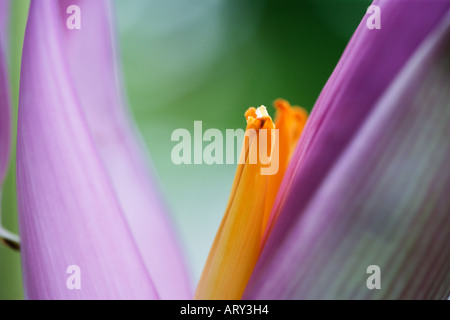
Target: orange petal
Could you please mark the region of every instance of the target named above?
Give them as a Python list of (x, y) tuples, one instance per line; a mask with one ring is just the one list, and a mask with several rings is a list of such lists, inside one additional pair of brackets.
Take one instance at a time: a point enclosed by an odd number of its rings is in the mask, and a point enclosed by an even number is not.
[[(285, 125), (288, 129), (273, 130), (275, 125), (264, 107), (249, 109), (245, 114), (247, 121), (246, 135), (241, 154), (241, 160), (238, 166), (229, 201), (222, 221), (210, 252), (195, 294), (195, 299), (240, 299), (244, 291), (259, 256), (263, 237), (274, 201), (292, 151), (301, 131), (298, 124), (297, 115), (302, 113), (290, 107), (288, 103), (277, 99), (276, 106), (280, 114), (276, 117), (281, 127)], [(278, 161), (278, 173), (274, 175), (264, 175), (262, 170), (268, 169), (273, 165), (273, 161)], [(278, 143), (277, 138), (285, 139), (289, 142)], [(265, 155), (269, 161), (265, 161)]]

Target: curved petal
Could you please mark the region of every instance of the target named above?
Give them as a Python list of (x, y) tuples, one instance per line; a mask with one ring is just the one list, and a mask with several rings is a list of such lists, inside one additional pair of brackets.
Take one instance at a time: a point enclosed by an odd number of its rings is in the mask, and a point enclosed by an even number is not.
[(142, 151), (146, 149), (136, 133), (134, 124), (131, 120), (123, 94), (112, 20), (111, 2), (106, 0), (65, 0), (58, 2), (60, 13), (60, 25), (64, 25), (68, 17), (67, 8), (72, 5), (77, 5), (81, 11), (81, 30), (71, 30), (64, 28), (64, 45), (67, 49), (71, 76), (95, 143), (112, 183), (137, 245), (158, 292), (162, 299), (190, 299), (192, 295), (185, 264), (183, 260), (163, 203), (155, 185), (149, 168), (150, 158)]
[[(26, 296), (31, 299), (152, 299), (158, 297), (122, 211), (87, 125), (70, 74), (66, 56), (63, 35), (65, 25), (60, 22), (58, 1), (38, 1), (31, 2), (30, 13), (25, 38), (21, 77), (17, 156), (17, 175), (20, 231), (22, 242), (23, 268)], [(72, 264), (81, 269), (81, 289), (70, 290), (70, 273)], [(74, 270), (72, 276), (77, 277), (78, 273)]]
[[(450, 291), (450, 249), (448, 245), (450, 238), (450, 169), (448, 165), (450, 154), (450, 92), (448, 86), (450, 78), (450, 13), (447, 9), (447, 14), (421, 45), (374, 107), (364, 123), (302, 211), (290, 201), (286, 201), (282, 214), (301, 214), (284, 238), (271, 238), (272, 246), (276, 243), (277, 252), (272, 247), (255, 272), (246, 293), (246, 298), (267, 299), (368, 299), (446, 299)], [(371, 264), (381, 268), (381, 290), (369, 290), (366, 285), (369, 275), (365, 272)], [(316, 137), (315, 147), (322, 148), (329, 143), (327, 139)], [(293, 188), (290, 197), (299, 197), (301, 190)], [(333, 120), (346, 122), (341, 116)], [(421, 9), (419, 17), (427, 12)]]
[[(278, 220), (271, 237), (275, 242), (268, 241), (265, 249), (267, 253), (275, 251), (278, 244), (294, 223), (311, 199), (334, 164), (372, 110), (375, 104), (413, 53), (427, 36), (440, 22), (450, 7), (450, 2), (437, 0), (426, 1), (404, 0), (397, 1), (381, 0), (373, 2), (381, 8), (381, 30), (369, 30), (366, 25), (367, 15), (362, 21), (351, 40), (336, 68), (327, 83), (314, 107), (299, 143), (280, 189), (279, 196), (274, 206), (273, 217), (284, 206), (296, 209), (286, 210)], [(295, 196), (288, 196), (290, 192), (295, 192)]]

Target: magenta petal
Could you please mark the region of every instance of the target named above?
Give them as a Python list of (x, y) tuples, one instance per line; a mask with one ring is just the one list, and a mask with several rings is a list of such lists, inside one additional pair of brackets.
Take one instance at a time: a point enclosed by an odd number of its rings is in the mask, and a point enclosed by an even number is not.
[[(349, 104), (352, 97), (358, 102), (356, 91), (344, 99), (350, 92), (330, 92), (331, 87), (352, 82), (358, 71), (348, 74), (350, 79), (338, 80), (333, 76), (318, 104), (309, 131), (317, 130), (314, 140), (306, 152), (304, 140), (299, 150), (304, 152), (281, 214), (281, 219), (289, 217), (293, 223), (282, 238), (279, 233), (273, 234), (247, 288), (246, 297), (260, 299), (350, 299), (374, 298), (381, 299), (445, 299), (449, 296), (450, 242), (450, 169), (447, 162), (450, 157), (450, 133), (450, 11), (446, 8), (440, 8), (444, 16), (436, 20), (437, 25), (421, 44), (376, 104), (370, 99), (357, 105)], [(416, 16), (419, 25), (406, 25), (419, 34), (433, 10), (424, 3), (422, 11), (415, 1), (410, 6), (401, 8), (402, 14), (414, 7), (416, 15), (407, 15), (411, 24)], [(305, 167), (318, 150), (322, 150), (332, 148), (322, 156), (335, 159), (326, 175), (322, 172), (324, 160), (318, 159), (318, 168), (310, 167), (313, 173), (304, 172)], [(370, 290), (366, 287), (367, 269), (371, 264), (381, 267), (381, 290)], [(306, 203), (299, 205), (292, 198), (303, 198), (301, 194), (309, 185), (299, 186), (299, 180), (305, 183), (313, 177), (323, 176), (319, 183), (314, 181), (315, 192)], [(351, 114), (367, 107), (371, 110), (357, 132), (350, 135), (343, 126), (356, 124)], [(336, 107), (343, 112), (334, 117), (335, 126), (326, 118), (318, 128), (314, 122), (325, 106), (333, 113)], [(332, 139), (334, 133), (337, 139), (342, 139), (343, 131), (350, 140), (336, 157), (336, 140)], [(392, 25), (387, 24), (386, 31), (395, 35), (396, 24), (401, 29), (403, 19), (398, 17)], [(372, 87), (354, 84), (360, 91), (360, 96), (372, 96)], [(387, 35), (384, 48), (396, 47), (395, 42), (404, 40)], [(388, 62), (385, 67), (373, 70), (367, 77), (375, 76), (392, 64)], [(382, 65), (386, 58), (379, 57), (375, 65)], [(392, 12), (384, 9), (385, 22)], [(345, 56), (336, 73), (347, 61)], [(444, 1), (431, 4), (444, 6)], [(371, 56), (370, 50), (360, 55)], [(363, 33), (360, 28), (355, 38)], [(341, 105), (342, 98), (349, 103)], [(406, 39), (409, 33), (404, 30)]]
[(7, 55), (7, 40), (8, 38), (7, 33), (8, 29), (7, 25), (9, 8), (9, 1), (5, 0), (0, 0), (0, 189), (6, 174), (10, 154), (11, 132), (11, 114), (10, 97), (8, 75), (8, 66), (6, 57)]
[[(382, 28), (378, 30), (369, 30), (366, 25), (367, 15), (362, 21), (351, 40), (342, 57), (318, 99), (306, 126), (290, 166), (285, 175), (286, 179), (282, 183), (275, 208), (284, 207), (283, 213), (279, 218), (266, 245), (260, 261), (270, 258), (308, 204), (334, 164), (372, 110), (375, 104), (419, 45), (441, 20), (450, 7), (449, 1), (423, 1), (403, 0), (399, 1), (381, 0), (373, 3), (380, 6), (382, 15)], [(289, 196), (290, 192), (295, 192), (295, 196)]]
[[(29, 19), (26, 32), (22, 65), (17, 148), (17, 175), (20, 229), (22, 244), (23, 270), (26, 296), (31, 299), (154, 299), (158, 297), (125, 218), (86, 122), (70, 74), (70, 67), (65, 58), (67, 54), (63, 36), (65, 25), (61, 23), (58, 1), (39, 1), (31, 2)], [(70, 290), (67, 284), (68, 268), (76, 264), (81, 270), (81, 289)]]
[[(291, 164), (286, 173), (275, 207), (281, 204), (296, 210), (284, 212), (273, 231), (272, 238), (282, 238), (311, 199), (327, 174), (371, 111), (377, 101), (420, 44), (441, 20), (450, 7), (450, 1), (431, 0), (426, 2), (411, 0), (393, 1), (389, 0), (380, 0), (373, 3), (380, 6), (382, 14), (382, 30), (369, 30), (366, 25), (367, 15), (362, 21), (316, 103), (295, 153)], [(295, 190), (295, 197), (286, 197), (290, 190)], [(269, 241), (266, 246), (269, 251), (274, 249)]]
[(111, 181), (144, 262), (151, 276), (156, 289), (162, 299), (189, 299), (192, 295), (185, 264), (183, 260), (163, 203), (155, 185), (149, 167), (150, 159), (143, 151), (145, 147), (136, 133), (135, 126), (131, 119), (123, 93), (117, 54), (110, 1), (102, 0), (65, 0), (57, 2), (60, 12), (58, 24), (64, 26), (68, 17), (67, 8), (72, 5), (77, 5), (81, 11), (81, 30), (60, 29), (64, 31), (63, 38), (69, 60), (69, 70), (80, 104), (86, 117), (88, 127), (92, 133), (94, 141)]

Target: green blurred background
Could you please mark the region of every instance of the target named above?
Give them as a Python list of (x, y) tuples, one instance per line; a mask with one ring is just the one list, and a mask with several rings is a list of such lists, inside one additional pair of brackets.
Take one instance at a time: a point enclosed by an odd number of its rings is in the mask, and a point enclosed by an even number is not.
[[(225, 208), (235, 171), (235, 165), (174, 165), (171, 161), (171, 149), (177, 143), (171, 142), (171, 133), (178, 128), (186, 128), (192, 132), (194, 120), (203, 120), (203, 131), (209, 128), (228, 129), (244, 128), (245, 124), (243, 113), (250, 106), (271, 105), (275, 99), (281, 97), (310, 110), (371, 1), (365, 0), (308, 0), (301, 1), (225, 0), (115, 0), (118, 29), (126, 87), (132, 111), (149, 149), (159, 178), (159, 183), (171, 212), (190, 271), (193, 288), (197, 282)], [(29, 0), (12, 0), (10, 64), (14, 113), (16, 119), (21, 50)], [(0, 299), (22, 299), (23, 295), (19, 255), (0, 246)], [(10, 230), (17, 231), (17, 214), (14, 159), (3, 190), (2, 216), (3, 224)]]

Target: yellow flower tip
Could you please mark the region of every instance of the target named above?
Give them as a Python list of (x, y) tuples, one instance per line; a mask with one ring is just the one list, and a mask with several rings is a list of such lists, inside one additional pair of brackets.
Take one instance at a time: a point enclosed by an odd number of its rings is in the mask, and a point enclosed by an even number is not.
[(270, 117), (267, 111), (267, 108), (266, 107), (262, 105), (263, 106), (261, 106), (256, 110), (256, 114), (258, 118), (269, 117)]
[[(278, 99), (274, 104), (277, 111), (275, 124), (264, 106), (248, 109), (245, 113), (245, 118), (247, 122), (247, 130), (254, 129), (257, 134), (251, 139), (246, 136), (241, 155), (246, 161), (239, 164), (228, 204), (225, 213), (211, 249), (195, 294), (195, 299), (240, 299), (259, 257), (261, 250), (277, 216), (272, 212), (273, 205), (292, 153), (307, 119), (307, 114), (305, 110), (298, 107), (292, 107), (286, 100)], [(268, 145), (270, 166), (275, 162), (280, 167), (275, 175), (262, 175), (260, 169), (263, 165), (257, 161), (253, 166), (247, 155), (259, 147), (254, 138), (260, 136), (259, 129), (276, 129), (275, 136), (269, 131)], [(278, 150), (274, 154), (270, 150)]]
[(275, 125), (272, 120), (272, 119), (268, 113), (266, 107), (262, 106), (257, 109), (252, 107), (247, 110), (245, 114), (245, 117), (247, 121), (247, 126), (246, 130), (252, 129), (256, 130), (265, 129), (275, 129)]
[(287, 110), (292, 107), (291, 106), (290, 103), (286, 100), (280, 98), (274, 101), (274, 106), (277, 111)]
[(308, 118), (308, 112), (304, 109), (298, 106), (291, 106), (289, 102), (283, 99), (278, 99), (273, 103), (276, 110), (275, 124), (280, 130), (280, 150), (282, 158), (284, 158), (285, 162), (289, 162), (290, 159), (300, 137)]
[[(275, 124), (276, 123), (277, 127), (288, 125), (282, 122), (287, 120), (291, 121), (295, 125), (291, 125), (289, 129), (294, 129), (298, 126), (303, 127), (306, 122), (308, 118), (308, 112), (304, 108), (297, 106), (291, 106), (289, 102), (283, 99), (277, 99), (274, 103), (274, 107), (276, 110)], [(280, 126), (277, 125), (280, 124)]]
[(245, 113), (245, 118), (248, 122), (249, 118), (251, 118), (256, 119), (257, 118), (256, 109), (257, 108), (252, 107), (248, 109)]

